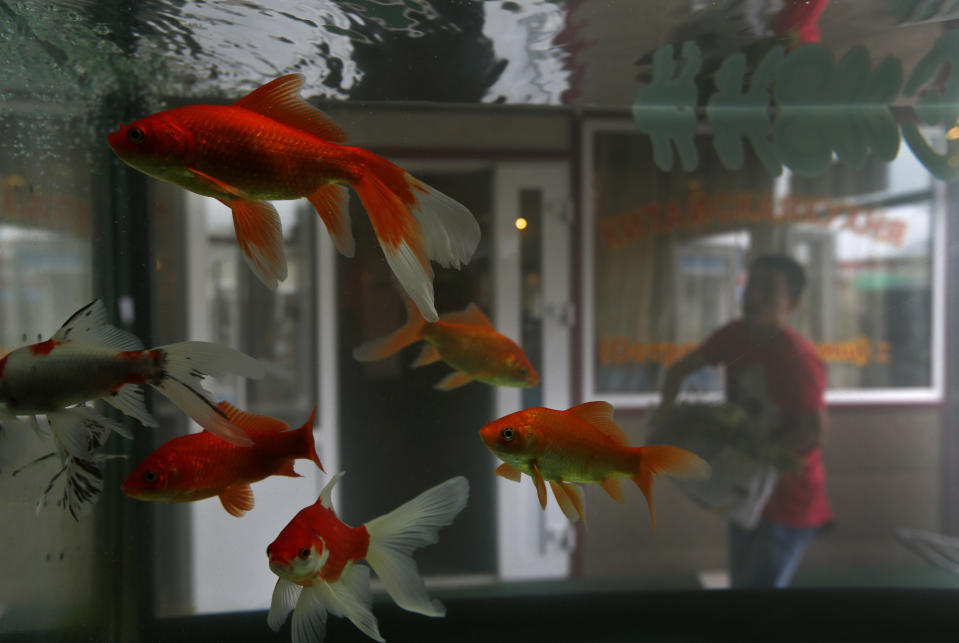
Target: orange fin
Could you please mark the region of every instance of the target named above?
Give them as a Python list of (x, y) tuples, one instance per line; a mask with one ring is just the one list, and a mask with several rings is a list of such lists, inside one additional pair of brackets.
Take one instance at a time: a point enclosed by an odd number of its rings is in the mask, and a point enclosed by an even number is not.
[(386, 358), (394, 354), (403, 348), (421, 339), (423, 329), (426, 323), (413, 302), (407, 297), (403, 297), (407, 313), (407, 320), (404, 325), (390, 334), (367, 342), (353, 349), (353, 357), (359, 361), (373, 361)]
[(447, 376), (434, 386), (435, 389), (440, 390), (451, 390), (467, 384), (474, 380), (473, 376), (463, 372), (457, 371)]
[(229, 204), (232, 208), (236, 237), (246, 262), (261, 281), (270, 288), (275, 290), (278, 283), (287, 277), (287, 269), (280, 220), (275, 208), (268, 202), (235, 199)]
[(545, 483), (537, 464), (535, 462), (531, 464), (532, 478), (536, 487), (538, 498), (542, 508), (545, 510), (547, 497)]
[(451, 323), (465, 324), (493, 329), (493, 325), (489, 319), (475, 303), (470, 303), (464, 310), (445, 313), (439, 317), (440, 321)]
[(416, 368), (443, 360), (442, 357), (437, 347), (429, 343), (425, 343), (422, 347), (421, 351), (418, 357), (412, 362), (411, 367)]
[(233, 103), (233, 107), (240, 107), (257, 113), (289, 126), (311, 134), (327, 141), (343, 143), (346, 139), (346, 134), (330, 117), (304, 100), (299, 94), (305, 78), (300, 74), (290, 74), (273, 80)]
[(574, 506), (585, 527), (587, 524), (585, 513), (585, 504), (582, 490), (578, 485), (562, 482), (561, 485), (566, 492)]
[(572, 523), (582, 519), (585, 526), (585, 517), (583, 507), (583, 502), (579, 488), (575, 486), (561, 482), (549, 481), (549, 484), (558, 503), (563, 512)]
[[(236, 198), (245, 199), (247, 195), (241, 190), (193, 167), (186, 168), (196, 177), (204, 180), (216, 191), (225, 195), (229, 195)], [(219, 200), (229, 206), (230, 204), (222, 199)]]
[(613, 406), (607, 402), (601, 401), (595, 401), (582, 404), (570, 408), (565, 412), (586, 422), (619, 444), (628, 445), (628, 438), (621, 428), (612, 420)]
[(313, 431), (317, 406), (315, 405), (312, 410), (311, 414), (307, 421), (297, 431), (302, 433), (305, 446), (305, 454), (300, 454), (296, 457), (307, 458), (314, 462), (321, 471), (325, 471), (317, 453)]
[(600, 483), (601, 488), (615, 501), (619, 503), (625, 503), (626, 500), (621, 485), (621, 479), (617, 477), (611, 477), (604, 480)]
[(521, 471), (512, 465), (504, 462), (495, 469), (494, 473), (497, 475), (516, 482), (520, 482), (522, 477)]
[(219, 498), (223, 506), (227, 512), (236, 517), (240, 517), (253, 508), (254, 504), (254, 498), (252, 490), (248, 483), (242, 483), (227, 487), (219, 494)]
[(636, 450), (638, 457), (637, 474), (633, 479), (646, 498), (649, 508), (653, 525), (655, 529), (655, 513), (652, 493), (654, 475), (665, 474), (684, 479), (699, 479), (708, 478), (710, 474), (710, 468), (709, 464), (690, 451), (669, 445), (639, 447)]
[(289, 477), (303, 477), (299, 474), (295, 472), (294, 465), (294, 459), (292, 458), (286, 460), (275, 470), (274, 475), (286, 476)]
[(249, 413), (242, 411), (226, 401), (220, 401), (217, 406), (233, 424), (242, 429), (247, 435), (252, 436), (259, 434), (278, 433), (288, 429), (290, 425), (278, 419), (268, 416)]
[(331, 183), (323, 186), (306, 197), (314, 207), (325, 225), (338, 251), (346, 257), (353, 257), (355, 252), (355, 241), (351, 230), (348, 207), (349, 189), (344, 185)]

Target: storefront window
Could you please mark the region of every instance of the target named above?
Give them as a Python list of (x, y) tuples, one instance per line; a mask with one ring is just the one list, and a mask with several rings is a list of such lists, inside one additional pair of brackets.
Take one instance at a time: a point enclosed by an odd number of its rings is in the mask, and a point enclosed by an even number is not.
[[(653, 164), (650, 139), (626, 125), (593, 124), (589, 136), (591, 180), (587, 190), (587, 270), (592, 269), (585, 327), (588, 364), (586, 398), (601, 396), (639, 404), (653, 403), (666, 369), (724, 323), (739, 316), (749, 261), (760, 254), (783, 252), (795, 257), (807, 270), (808, 283), (793, 323), (811, 341), (827, 368), (830, 397), (837, 400), (935, 398), (938, 392), (934, 306), (942, 305), (937, 290), (936, 231), (941, 222), (942, 195), (934, 191), (931, 176), (910, 153), (902, 152), (890, 163), (873, 162), (855, 172), (836, 162), (817, 178), (801, 178), (787, 171), (775, 178), (753, 157), (738, 172), (724, 168), (705, 138), (698, 140), (699, 166), (693, 171), (663, 171)], [(686, 392), (715, 398), (723, 388), (721, 371), (707, 368), (686, 382)]]

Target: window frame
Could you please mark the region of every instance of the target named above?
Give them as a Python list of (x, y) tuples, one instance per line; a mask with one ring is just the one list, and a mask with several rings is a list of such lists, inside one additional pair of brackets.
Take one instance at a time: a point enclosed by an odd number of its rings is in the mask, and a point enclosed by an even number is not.
[[(592, 178), (595, 159), (593, 146), (596, 134), (609, 132), (644, 136), (629, 119), (604, 116), (583, 118), (581, 132), (581, 167), (580, 186), (582, 287), (580, 297), (582, 308), (580, 331), (580, 360), (582, 371), (580, 395), (583, 400), (604, 399), (619, 408), (645, 409), (658, 405), (660, 392), (628, 393), (611, 393), (596, 390), (595, 352), (595, 230), (594, 191)], [(931, 213), (932, 256), (931, 313), (931, 384), (927, 387), (867, 389), (826, 389), (825, 403), (834, 405), (939, 404), (944, 401), (946, 288), (947, 184), (932, 177), (933, 202)], [(692, 402), (718, 403), (725, 397), (721, 391), (697, 393), (682, 393), (682, 399)], [(931, 142), (942, 138), (942, 134), (934, 129), (927, 129), (922, 131)], [(775, 190), (779, 195), (788, 169), (784, 167), (784, 175), (775, 181)], [(900, 146), (900, 154), (912, 152)]]

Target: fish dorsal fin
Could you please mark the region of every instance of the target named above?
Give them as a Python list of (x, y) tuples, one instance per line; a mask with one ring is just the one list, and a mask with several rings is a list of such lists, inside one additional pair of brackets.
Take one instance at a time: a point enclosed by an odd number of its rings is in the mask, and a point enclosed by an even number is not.
[(612, 419), (614, 409), (612, 405), (603, 401), (596, 401), (578, 405), (566, 410), (569, 414), (586, 422), (619, 444), (628, 445), (630, 440), (623, 431)]
[(332, 509), (332, 495), (333, 489), (337, 482), (345, 475), (345, 471), (340, 471), (331, 478), (321, 491), (320, 496), (316, 502), (329, 509)]
[(494, 328), (489, 319), (475, 303), (470, 303), (464, 310), (445, 313), (439, 317), (440, 321), (451, 323), (467, 324), (492, 329)]
[(299, 95), (305, 78), (300, 74), (290, 74), (276, 79), (236, 101), (232, 106), (243, 108), (257, 113), (289, 126), (309, 133), (326, 141), (341, 142), (346, 141), (346, 134), (331, 118), (310, 104)]
[(240, 517), (253, 508), (254, 504), (254, 498), (250, 483), (234, 484), (227, 487), (219, 494), (219, 498), (223, 506), (227, 512), (236, 517)]
[(73, 314), (51, 338), (59, 342), (71, 341), (87, 344), (93, 344), (125, 351), (132, 351), (143, 350), (144, 344), (135, 336), (110, 324), (107, 317), (107, 312), (102, 300), (96, 299)]
[(289, 425), (281, 420), (268, 416), (253, 414), (242, 411), (226, 401), (220, 401), (217, 406), (233, 424), (240, 428), (249, 436), (271, 433), (278, 433), (289, 429)]

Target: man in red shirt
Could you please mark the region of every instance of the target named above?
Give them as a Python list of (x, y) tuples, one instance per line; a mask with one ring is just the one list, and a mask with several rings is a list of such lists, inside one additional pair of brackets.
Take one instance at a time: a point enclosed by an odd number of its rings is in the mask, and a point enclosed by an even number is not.
[(759, 525), (751, 530), (729, 523), (730, 582), (733, 587), (786, 587), (806, 548), (820, 527), (831, 520), (832, 515), (826, 495), (821, 446), (825, 427), (824, 406), (825, 370), (812, 345), (788, 326), (788, 318), (798, 305), (806, 281), (804, 269), (790, 257), (783, 255), (764, 255), (752, 261), (743, 300), (743, 317), (718, 329), (704, 342), (668, 369), (663, 386), (661, 412), (665, 418), (671, 408), (686, 376), (708, 365), (724, 364), (726, 368), (726, 394), (728, 401), (738, 404), (755, 417), (772, 418), (780, 443), (802, 455), (803, 467), (797, 472), (783, 472), (763, 511)]

